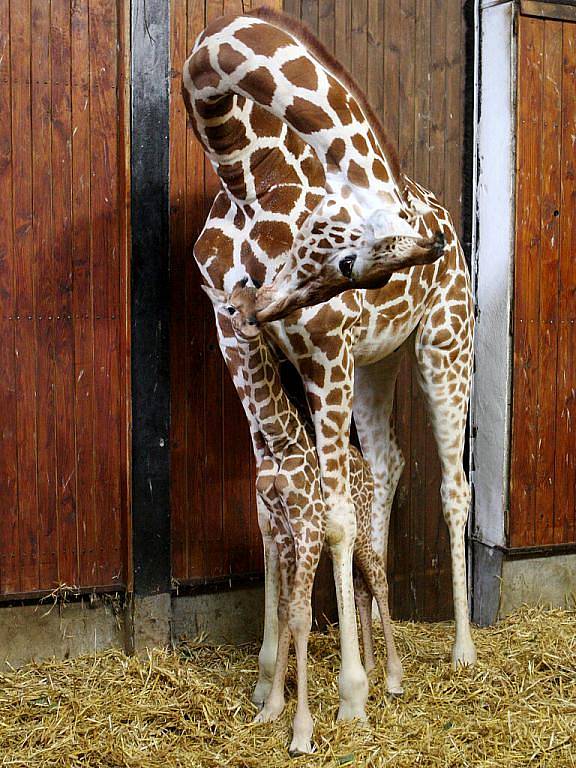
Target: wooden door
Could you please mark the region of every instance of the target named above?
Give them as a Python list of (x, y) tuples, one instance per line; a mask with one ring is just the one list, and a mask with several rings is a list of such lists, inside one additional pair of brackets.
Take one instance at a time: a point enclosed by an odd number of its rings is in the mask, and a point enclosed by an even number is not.
[[(172, 502), (174, 574), (180, 580), (200, 580), (261, 569), (261, 560), (252, 487), (250, 448), (241, 412), (224, 370), (214, 336), (212, 310), (197, 288), (198, 276), (189, 253), (206, 215), (217, 185), (189, 128), (179, 93), (179, 73), (194, 40), (208, 18), (235, 7), (233, 2), (199, 2), (172, 0), (172, 66), (175, 98), (171, 100), (172, 291)], [(332, 53), (352, 72), (383, 121), (391, 139), (398, 145), (403, 168), (418, 181), (432, 189), (449, 208), (461, 233), (464, 117), (463, 89), (465, 69), (464, 21), (461, 0), (284, 0), (284, 10), (307, 23)], [(390, 564), (394, 612), (398, 617), (443, 618), (451, 615), (449, 543), (440, 508), (438, 460), (419, 391), (408, 367), (404, 368), (398, 388), (396, 420), (407, 463), (394, 511)]]
[(126, 161), (124, 3), (113, 0), (0, 0), (0, 389), (0, 591), (1, 595), (32, 594), (65, 585), (86, 588), (121, 588), (126, 578), (127, 444), (127, 366), (126, 309), (127, 274), (125, 168)]
[(571, 544), (576, 542), (576, 271), (574, 264), (576, 249), (576, 160), (574, 140), (576, 133), (576, 23), (520, 15), (518, 29), (518, 71), (516, 231), (514, 293), (514, 355), (509, 544), (514, 548)]

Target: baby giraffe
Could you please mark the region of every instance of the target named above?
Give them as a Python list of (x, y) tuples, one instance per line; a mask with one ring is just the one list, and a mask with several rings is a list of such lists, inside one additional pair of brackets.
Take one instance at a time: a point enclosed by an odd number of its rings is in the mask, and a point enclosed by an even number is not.
[[(285, 393), (277, 365), (255, 317), (256, 290), (247, 286), (245, 280), (237, 284), (230, 295), (210, 287), (202, 286), (212, 301), (216, 312), (230, 316), (244, 370), (249, 371), (253, 389), (245, 393), (266, 443), (267, 455), (258, 469), (257, 490), (271, 511), (271, 525), (278, 551), (281, 579), (278, 611), (279, 631), (277, 655), (272, 687), (263, 708), (254, 720), (263, 722), (276, 719), (284, 709), (284, 685), (291, 635), (294, 640), (297, 664), (297, 702), (290, 751), (292, 755), (311, 752), (313, 725), (308, 703), (307, 680), (307, 648), (312, 619), (311, 599), (313, 582), (325, 537), (330, 545), (331, 532), (326, 530), (326, 513), (321, 489), (318, 459), (314, 443), (298, 410)], [(351, 447), (350, 464), (352, 490), (357, 519), (357, 535), (354, 554), (356, 598), (361, 620), (366, 672), (374, 669), (371, 611), (372, 594), (376, 600), (380, 612), (387, 648), (387, 685), (390, 693), (401, 694), (402, 666), (394, 644), (388, 606), (388, 591), (385, 564), (371, 546), (373, 482), (371, 469), (356, 449)]]

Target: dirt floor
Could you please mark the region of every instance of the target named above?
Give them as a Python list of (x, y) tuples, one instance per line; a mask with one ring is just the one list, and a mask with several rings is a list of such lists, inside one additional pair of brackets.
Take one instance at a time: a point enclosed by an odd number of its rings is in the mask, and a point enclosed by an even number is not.
[(406, 673), (404, 698), (390, 701), (383, 693), (384, 645), (379, 631), (377, 645), (381, 663), (371, 683), (368, 726), (355, 723), (336, 726), (338, 653), (336, 633), (312, 636), (310, 649), (311, 705), (315, 721), (316, 755), (290, 760), (287, 754), (290, 720), (293, 713), (294, 673), (292, 666), (288, 681), (289, 706), (279, 721), (265, 725), (250, 725), (255, 710), (248, 700), (257, 675), (256, 647), (207, 649), (191, 643), (171, 652), (159, 651), (144, 659), (128, 658), (120, 652), (100, 653), (71, 661), (43, 663), (0, 674), (0, 766), (40, 767), (151, 768), (234, 766), (240, 768), (274, 768), (278, 766), (393, 766), (399, 768), (418, 766), (499, 766), (576, 766), (576, 611), (525, 609), (490, 629), (474, 630), (480, 661), (475, 669), (452, 672), (448, 661), (453, 628), (450, 624), (397, 624), (395, 630)]

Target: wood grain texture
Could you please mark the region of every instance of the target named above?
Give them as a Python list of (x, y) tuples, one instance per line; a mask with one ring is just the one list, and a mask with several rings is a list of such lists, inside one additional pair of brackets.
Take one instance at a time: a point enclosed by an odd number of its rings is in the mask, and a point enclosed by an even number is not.
[(575, 381), (574, 368), (574, 326), (576, 314), (573, 256), (576, 243), (572, 218), (576, 196), (573, 138), (576, 126), (576, 60), (574, 24), (521, 16), (519, 22), (518, 65), (518, 123), (517, 156), (513, 409), (509, 536), (512, 547), (573, 543), (576, 539), (576, 433), (573, 426)]
[[(0, 536), (0, 594), (9, 596), (51, 590), (63, 583), (80, 587), (121, 587), (123, 579), (126, 509), (119, 500), (121, 483), (126, 483), (127, 458), (118, 447), (126, 438), (126, 404), (120, 407), (120, 378), (119, 340), (125, 332), (126, 306), (120, 300), (119, 287), (127, 271), (127, 249), (120, 237), (127, 220), (119, 215), (118, 177), (126, 171), (119, 147), (125, 145), (117, 95), (123, 88), (115, 61), (124, 53), (124, 41), (118, 39), (117, 4), (108, 0), (25, 0), (17, 2), (0, 1), (0, 187), (3, 203), (0, 221), (1, 368), (0, 403), (2, 414), (0, 457), (2, 516)], [(95, 333), (96, 313), (106, 331)]]
[(171, 104), (170, 108), (171, 260), (171, 413), (172, 417), (171, 478), (173, 576), (178, 582), (191, 583), (262, 573), (263, 566), (254, 492), (254, 465), (247, 423), (218, 346), (212, 307), (200, 288), (201, 278), (190, 251), (201, 230), (213, 200), (219, 189), (219, 181), (188, 124), (180, 93), (180, 74), (184, 61), (205, 24), (223, 13), (237, 13), (264, 4), (239, 0), (173, 0), (171, 7)]
[[(12, 191), (13, 185), (12, 160), (12, 125), (10, 120), (2, 119), (0, 123), (0, 194), (3, 204), (0, 208), (0, 369), (4, 374), (0, 378), (0, 412), (1, 416), (0, 471), (0, 502), (3, 512), (0, 516), (0, 589), (4, 594), (19, 591), (18, 513), (18, 482), (15, 361), (15, 321), (16, 301), (14, 280), (15, 276)], [(12, 112), (10, 79), (11, 75), (9, 0), (0, 0), (0, 114), (9, 116)]]

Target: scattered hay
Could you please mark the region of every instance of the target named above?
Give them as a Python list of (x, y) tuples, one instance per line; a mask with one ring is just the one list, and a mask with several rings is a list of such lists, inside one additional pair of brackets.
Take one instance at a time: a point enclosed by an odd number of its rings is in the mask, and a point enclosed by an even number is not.
[[(474, 630), (480, 660), (475, 670), (450, 671), (449, 654), (453, 630), (448, 624), (396, 624), (395, 632), (406, 670), (404, 698), (390, 701), (384, 695), (383, 669), (380, 665), (370, 687), (369, 726), (354, 724), (335, 725), (338, 659), (336, 634), (313, 635), (310, 645), (311, 705), (315, 721), (316, 755), (290, 760), (286, 754), (294, 703), (294, 672), (288, 675), (290, 703), (279, 722), (257, 726), (249, 724), (256, 711), (248, 699), (256, 678), (256, 648), (182, 646), (173, 652), (156, 651), (146, 659), (128, 658), (115, 650), (69, 661), (42, 663), (0, 675), (0, 765), (27, 768), (81, 766), (100, 768), (221, 768), (275, 768), (279, 766), (433, 766), (478, 767), (576, 766), (576, 611), (525, 609), (490, 629)], [(377, 630), (377, 649), (380, 661), (384, 659), (383, 639)]]

